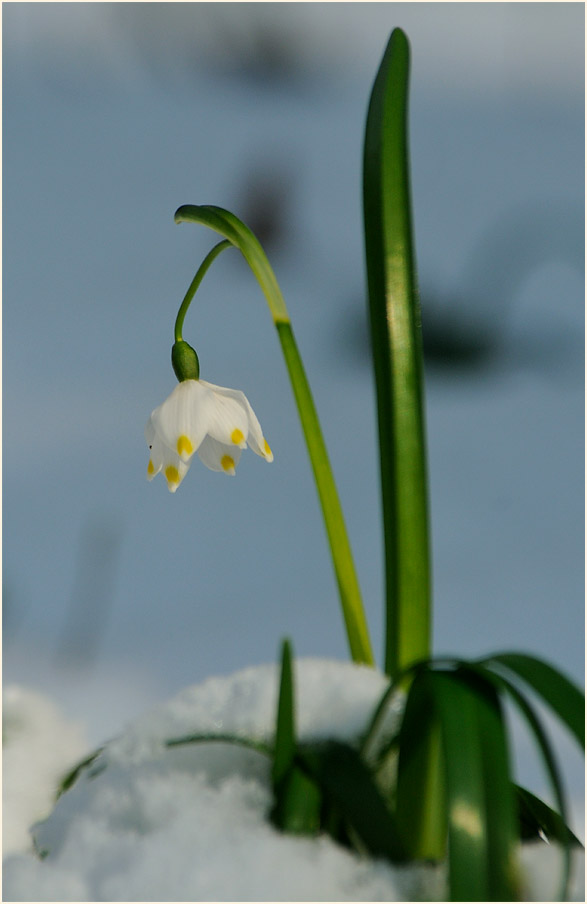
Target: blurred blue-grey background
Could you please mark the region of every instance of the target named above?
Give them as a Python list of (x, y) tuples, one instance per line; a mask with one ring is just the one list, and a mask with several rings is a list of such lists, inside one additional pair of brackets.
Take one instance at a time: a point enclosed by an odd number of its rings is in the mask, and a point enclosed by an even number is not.
[[(297, 655), (347, 656), (334, 581), (314, 486), (279, 346), (261, 291), (235, 251), (221, 256), (207, 276), (186, 320), (184, 335), (199, 351), (203, 379), (246, 391), (276, 455), (271, 467), (246, 452), (234, 481), (205, 469), (197, 459), (174, 497), (161, 477), (147, 484), (143, 423), (176, 383), (169, 363), (174, 319), (187, 285), (215, 237), (202, 227), (173, 225), (174, 209), (187, 202), (228, 206), (260, 233), (281, 284), (317, 402), (343, 503), (376, 650), (382, 654), (382, 559), (374, 394), (366, 328), (361, 212), (362, 133), (371, 85), (391, 28), (403, 26), (412, 42), (411, 137), (415, 229), (424, 326), (434, 571), (434, 650), (469, 655), (518, 648), (544, 656), (584, 683), (583, 381), (584, 6), (578, 3), (23, 3), (3, 6), (4, 208), (4, 679), (45, 689), (100, 742), (139, 710), (207, 676), (274, 659), (281, 637), (290, 636)], [(562, 735), (561, 745), (577, 788), (583, 769)]]

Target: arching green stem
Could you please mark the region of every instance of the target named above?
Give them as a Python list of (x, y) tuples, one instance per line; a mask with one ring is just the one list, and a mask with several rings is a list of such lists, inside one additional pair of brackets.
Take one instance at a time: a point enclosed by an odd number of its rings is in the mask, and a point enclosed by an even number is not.
[[(240, 250), (253, 272), (266, 298), (282, 347), (309, 454), (323, 514), (339, 591), (346, 631), (352, 658), (355, 662), (373, 665), (374, 660), (358, 582), (342, 511), (318, 417), (299, 351), (296, 344), (286, 306), (275, 276), (260, 243), (248, 227), (233, 214), (219, 207), (186, 205), (179, 208), (175, 215), (175, 222), (193, 222), (205, 225), (224, 236), (226, 240)], [(219, 252), (227, 243), (222, 241), (206, 258), (194, 281), (214, 251)]]
[(212, 248), (200, 266), (193, 279), (180, 306), (176, 320), (175, 327), (175, 342), (181, 342), (183, 338), (182, 333), (184, 320), (190, 304), (205, 274), (216, 257), (225, 249), (232, 246), (231, 242), (227, 240), (223, 240)]

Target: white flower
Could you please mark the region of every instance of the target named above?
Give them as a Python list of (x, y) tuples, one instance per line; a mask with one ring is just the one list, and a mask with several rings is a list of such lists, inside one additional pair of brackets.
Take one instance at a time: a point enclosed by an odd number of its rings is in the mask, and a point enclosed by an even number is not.
[(263, 435), (260, 425), (244, 393), (214, 385), (202, 380), (188, 379), (179, 383), (164, 403), (153, 411), (145, 428), (145, 436), (150, 452), (147, 474), (149, 481), (162, 470), (167, 480), (169, 490), (174, 493), (189, 469), (192, 455), (197, 451), (201, 460), (208, 468), (234, 476), (241, 452), (248, 444), (253, 451), (270, 463), (273, 459), (273, 454)]

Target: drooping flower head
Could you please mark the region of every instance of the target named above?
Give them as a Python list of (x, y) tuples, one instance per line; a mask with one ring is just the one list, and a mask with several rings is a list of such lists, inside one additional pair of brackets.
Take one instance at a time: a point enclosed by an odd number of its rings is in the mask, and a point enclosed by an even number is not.
[(193, 454), (197, 452), (201, 460), (208, 468), (234, 476), (242, 451), (248, 444), (254, 452), (270, 463), (274, 458), (254, 411), (243, 392), (217, 386), (202, 380), (190, 378), (180, 382), (163, 404), (153, 411), (145, 428), (145, 437), (150, 450), (147, 476), (150, 481), (159, 471), (163, 471), (170, 491), (175, 492), (189, 468)]
[(199, 379), (200, 370), (198, 357), (195, 351), (182, 337), (183, 321), (192, 299), (207, 269), (218, 254), (225, 248), (231, 246), (231, 241), (223, 240), (210, 251), (199, 268), (182, 302), (175, 322), (175, 340), (171, 354), (172, 365), (179, 383), (164, 403), (153, 411), (145, 428), (145, 436), (150, 452), (147, 473), (149, 481), (161, 470), (165, 474), (170, 492), (175, 492), (188, 470), (195, 451), (208, 468), (234, 476), (242, 451), (249, 444), (254, 452), (270, 463), (274, 458), (252, 408), (243, 392), (214, 385)]

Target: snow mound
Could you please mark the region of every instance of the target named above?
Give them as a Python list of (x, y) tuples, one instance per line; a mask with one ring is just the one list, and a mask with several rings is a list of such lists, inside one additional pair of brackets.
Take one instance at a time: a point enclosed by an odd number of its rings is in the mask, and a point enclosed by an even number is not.
[(87, 750), (88, 744), (81, 726), (66, 719), (52, 701), (39, 693), (18, 685), (6, 685), (3, 691), (3, 820), (2, 843), (4, 855), (32, 849), (29, 827), (35, 821), (45, 817), (53, 806), (58, 785), (62, 777)]
[[(4, 900), (53, 901), (330, 901), (358, 900), (365, 901), (439, 900), (443, 893), (443, 871), (437, 867), (395, 868), (384, 862), (364, 860), (324, 837), (312, 839), (284, 835), (273, 829), (266, 817), (271, 806), (270, 761), (257, 751), (214, 742), (165, 747), (166, 740), (193, 734), (228, 733), (264, 740), (273, 735), (279, 671), (275, 666), (261, 666), (186, 689), (168, 703), (135, 721), (120, 738), (112, 741), (59, 800), (48, 819), (34, 828), (35, 842), (44, 859), (22, 854), (9, 857), (4, 863)], [(321, 660), (298, 660), (295, 664), (298, 735), (304, 739), (332, 737), (352, 740), (365, 728), (386, 685), (386, 677), (372, 669)]]

